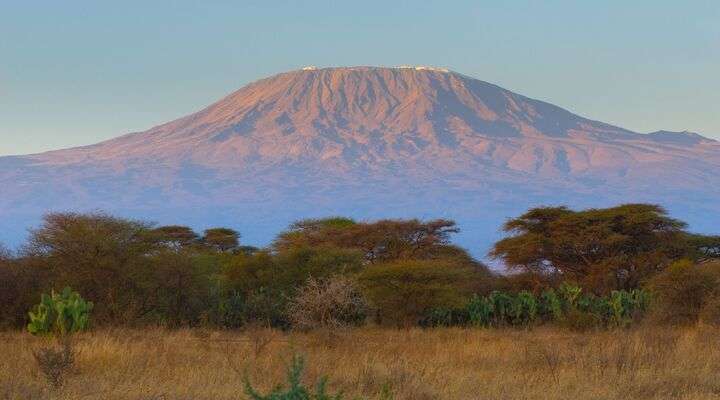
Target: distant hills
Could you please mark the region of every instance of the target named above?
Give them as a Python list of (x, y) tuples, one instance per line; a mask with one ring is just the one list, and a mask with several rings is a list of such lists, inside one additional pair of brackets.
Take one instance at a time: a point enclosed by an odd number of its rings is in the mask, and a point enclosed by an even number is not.
[(573, 207), (605, 206), (623, 202), (651, 202), (666, 205), (674, 216), (691, 222), (691, 229), (706, 231), (720, 228), (720, 143), (695, 133), (662, 131), (644, 134), (581, 117), (561, 108), (458, 73), (426, 67), (353, 67), (349, 68), (311, 68), (280, 74), (250, 84), (198, 112), (154, 128), (89, 146), (24, 156), (0, 157), (0, 220), (4, 228), (0, 240), (18, 244), (25, 229), (50, 210), (106, 210), (120, 215), (204, 227), (215, 225), (234, 226), (244, 234), (246, 243), (265, 244), (271, 235), (296, 218), (341, 214), (367, 220), (382, 217), (454, 217), (464, 231), (458, 242), (482, 257), (504, 219), (539, 204), (566, 204)]

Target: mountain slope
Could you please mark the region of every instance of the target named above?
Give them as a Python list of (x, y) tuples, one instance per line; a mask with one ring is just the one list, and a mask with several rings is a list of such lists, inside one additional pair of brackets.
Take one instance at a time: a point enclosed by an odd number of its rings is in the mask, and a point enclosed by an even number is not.
[(560, 108), (457, 73), (437, 69), (353, 67), (292, 71), (254, 82), (201, 111), (144, 132), (130, 134), (95, 145), (28, 156), (0, 158), (0, 215), (10, 220), (29, 221), (48, 209), (101, 209), (168, 222), (237, 225), (251, 240), (266, 241), (269, 234), (295, 218), (340, 213), (363, 217), (416, 215), (422, 217), (451, 216), (470, 229), (462, 243), (476, 250), (486, 247), (502, 218), (539, 203), (565, 203), (578, 206), (610, 204), (627, 201), (651, 201), (665, 204), (680, 216), (709, 223), (703, 215), (720, 211), (712, 202), (720, 198), (720, 144), (693, 133), (661, 131), (644, 135), (581, 117)]

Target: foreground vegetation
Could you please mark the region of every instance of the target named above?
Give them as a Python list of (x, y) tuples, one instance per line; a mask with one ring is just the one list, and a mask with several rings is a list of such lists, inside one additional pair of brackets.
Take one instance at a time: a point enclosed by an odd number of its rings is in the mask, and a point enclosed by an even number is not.
[(31, 352), (45, 343), (45, 339), (22, 333), (4, 333), (0, 342), (0, 399), (125, 399), (129, 400), (192, 399), (246, 399), (245, 380), (263, 394), (286, 381), (286, 369), (295, 354), (304, 358), (305, 366), (302, 383), (311, 388), (325, 375), (328, 380), (327, 388), (330, 393), (342, 391), (347, 399), (521, 399), (720, 399), (720, 349), (717, 345), (718, 329), (709, 327), (675, 328), (640, 327), (629, 330), (578, 332), (555, 328), (538, 328), (533, 330), (444, 328), (400, 330), (368, 327), (331, 334), (318, 331), (306, 333), (252, 328), (242, 332), (190, 329), (101, 330), (78, 336), (75, 369), (62, 390), (51, 392), (37, 368)]

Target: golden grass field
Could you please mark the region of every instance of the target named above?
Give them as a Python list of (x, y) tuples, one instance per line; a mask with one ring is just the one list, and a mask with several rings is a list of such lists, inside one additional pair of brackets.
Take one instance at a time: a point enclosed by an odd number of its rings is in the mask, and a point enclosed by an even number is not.
[(384, 384), (391, 388), (395, 399), (720, 399), (720, 330), (708, 327), (677, 329), (648, 327), (634, 330), (579, 333), (549, 328), (537, 328), (532, 331), (464, 329), (457, 328), (396, 330), (373, 328), (356, 329), (332, 336), (321, 333), (289, 333), (257, 329), (244, 332), (227, 332), (200, 330), (110, 330), (84, 334), (77, 339), (75, 368), (63, 389), (52, 391), (38, 371), (32, 354), (44, 341), (24, 333), (2, 333), (0, 337), (0, 399), (245, 399), (242, 376), (248, 376), (255, 386), (264, 389), (284, 381), (285, 367), (294, 352), (306, 358), (305, 382), (312, 384), (321, 376), (327, 375), (331, 391), (343, 390), (348, 400), (357, 397), (377, 399)]

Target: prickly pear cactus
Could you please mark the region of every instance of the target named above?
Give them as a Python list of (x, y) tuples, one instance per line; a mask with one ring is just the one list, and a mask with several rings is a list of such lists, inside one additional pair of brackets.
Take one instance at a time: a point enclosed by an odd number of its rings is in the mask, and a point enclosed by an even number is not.
[(87, 329), (89, 325), (89, 316), (93, 306), (92, 302), (87, 302), (77, 293), (66, 287), (60, 294), (53, 290), (50, 295), (44, 294), (41, 297), (41, 303), (35, 306), (34, 310), (29, 312), (30, 323), (28, 325), (28, 330), (31, 334), (40, 335), (54, 334), (60, 337)]

